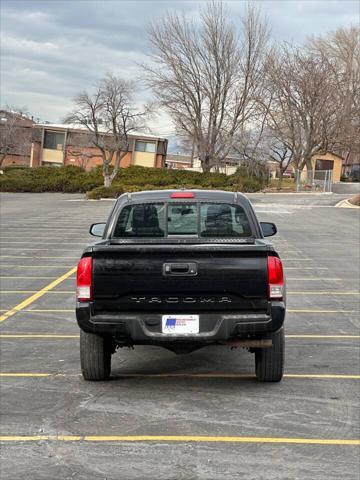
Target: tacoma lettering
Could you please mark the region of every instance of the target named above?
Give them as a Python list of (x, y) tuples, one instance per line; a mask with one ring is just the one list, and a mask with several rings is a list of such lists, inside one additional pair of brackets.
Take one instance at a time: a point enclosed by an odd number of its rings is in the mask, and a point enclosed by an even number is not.
[(162, 298), (160, 297), (146, 297), (142, 296), (140, 297), (131, 297), (130, 300), (135, 303), (142, 304), (163, 304), (168, 303), (168, 304), (191, 303), (213, 304), (216, 303), (232, 303), (232, 299), (228, 296), (214, 297), (207, 297), (203, 296), (199, 297), (178, 297), (174, 296)]

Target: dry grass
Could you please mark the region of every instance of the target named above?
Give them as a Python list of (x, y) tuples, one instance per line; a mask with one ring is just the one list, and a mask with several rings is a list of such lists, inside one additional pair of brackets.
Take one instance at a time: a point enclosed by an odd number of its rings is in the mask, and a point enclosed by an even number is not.
[(296, 186), (295, 182), (293, 178), (283, 178), (281, 190), (277, 190), (278, 184), (278, 179), (271, 179), (269, 185), (265, 190), (265, 191), (270, 192), (289, 193), (297, 191), (296, 190)]

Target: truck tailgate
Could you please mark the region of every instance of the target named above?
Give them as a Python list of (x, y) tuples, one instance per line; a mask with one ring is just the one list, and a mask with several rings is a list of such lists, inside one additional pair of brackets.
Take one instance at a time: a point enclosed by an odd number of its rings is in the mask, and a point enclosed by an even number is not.
[[(148, 245), (118, 245), (94, 246), (93, 251), (93, 295), (95, 312), (107, 312), (111, 311), (172, 313), (181, 312), (197, 313), (204, 312), (249, 310), (263, 312), (268, 309), (267, 260), (268, 250), (266, 245), (165, 245), (158, 246)], [(174, 273), (166, 274), (165, 265), (174, 266)], [(188, 273), (181, 272), (187, 264), (191, 266)], [(191, 272), (193, 265), (196, 270)]]

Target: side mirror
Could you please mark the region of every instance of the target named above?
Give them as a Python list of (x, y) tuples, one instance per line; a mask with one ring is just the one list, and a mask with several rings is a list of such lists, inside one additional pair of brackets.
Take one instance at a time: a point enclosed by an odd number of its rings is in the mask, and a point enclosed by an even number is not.
[(89, 233), (94, 236), (98, 237), (102, 237), (103, 236), (106, 224), (107, 223), (94, 223), (96, 224), (92, 224), (89, 230)]
[(260, 222), (261, 227), (264, 237), (272, 236), (276, 234), (277, 232), (277, 228), (275, 224), (270, 222)]

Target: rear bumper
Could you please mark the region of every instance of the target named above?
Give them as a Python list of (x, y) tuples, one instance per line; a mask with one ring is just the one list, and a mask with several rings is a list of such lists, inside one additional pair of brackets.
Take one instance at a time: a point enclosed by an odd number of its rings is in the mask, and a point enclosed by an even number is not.
[(216, 313), (206, 313), (200, 314), (200, 330), (199, 334), (175, 335), (161, 333), (161, 322), (162, 314), (125, 312), (114, 312), (98, 315), (92, 315), (90, 303), (78, 303), (76, 310), (77, 320), (80, 328), (86, 332), (115, 336), (120, 343), (127, 344), (163, 344), (176, 342), (187, 343), (214, 343), (232, 339), (251, 338), (266, 338), (267, 334), (276, 331), (282, 327), (285, 317), (285, 302), (271, 302), (267, 313), (242, 312)]

